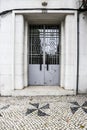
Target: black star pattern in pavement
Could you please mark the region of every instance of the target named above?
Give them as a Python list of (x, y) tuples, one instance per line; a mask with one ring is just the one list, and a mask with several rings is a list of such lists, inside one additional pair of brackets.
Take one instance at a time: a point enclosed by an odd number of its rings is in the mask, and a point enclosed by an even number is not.
[(30, 114), (36, 111), (37, 111), (37, 115), (40, 116), (50, 116), (44, 112), (43, 111), (43, 110), (48, 109), (49, 109), (49, 104), (44, 105), (46, 106), (39, 107), (39, 103), (30, 103), (30, 105), (31, 105), (36, 108), (31, 109), (27, 109), (26, 115)]
[[(0, 107), (0, 110), (4, 110), (8, 108), (10, 105), (5, 105), (7, 106), (3, 106), (1, 109)], [(2, 117), (1, 113), (0, 116), (1, 117)]]
[(69, 102), (74, 105), (73, 106), (69, 108), (72, 110), (70, 111), (74, 114), (80, 107), (86, 114), (87, 112), (87, 101), (84, 101), (86, 102), (82, 105), (79, 105), (78, 102)]
[(1, 117), (2, 117), (1, 113), (0, 116)]
[(2, 106), (1, 111), (3, 109), (7, 109), (10, 105), (7, 105), (3, 107)]

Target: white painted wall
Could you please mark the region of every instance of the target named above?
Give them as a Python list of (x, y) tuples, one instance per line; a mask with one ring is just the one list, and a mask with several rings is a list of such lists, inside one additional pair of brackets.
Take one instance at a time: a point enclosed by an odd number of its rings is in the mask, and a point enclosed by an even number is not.
[(8, 14), (1, 16), (0, 25), (0, 88), (2, 95), (6, 93), (6, 94), (9, 93), (10, 90), (12, 90), (12, 15), (13, 14), (9, 13)]
[(79, 49), (80, 53), (79, 51), (80, 55), (79, 68), (79, 93), (87, 93), (87, 12), (83, 12), (85, 13), (81, 13), (80, 16), (80, 28), (79, 32), (80, 44), (80, 51)]
[[(27, 8), (42, 8), (43, 7), (41, 3), (44, 2), (44, 0), (16, 0), (18, 1), (14, 0), (9, 0), (7, 3), (7, 0), (1, 0), (1, 7), (0, 11), (8, 10), (12, 9)], [(47, 3), (48, 1), (48, 4), (46, 8), (78, 8), (78, 1), (80, 0), (67, 0), (67, 3), (66, 0), (45, 0)]]

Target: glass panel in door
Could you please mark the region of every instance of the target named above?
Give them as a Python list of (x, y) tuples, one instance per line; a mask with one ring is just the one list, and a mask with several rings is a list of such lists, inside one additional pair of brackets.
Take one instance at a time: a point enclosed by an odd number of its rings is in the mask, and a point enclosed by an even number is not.
[(29, 29), (29, 85), (53, 85), (51, 86), (59, 85), (59, 68), (60, 70), (59, 61), (59, 27), (54, 25), (31, 25)]
[(49, 26), (45, 26), (45, 85), (54, 86), (58, 86), (59, 84), (59, 77), (60, 71), (59, 73), (60, 68), (59, 61), (59, 30), (58, 26), (53, 26), (47, 25)]
[(43, 59), (43, 53), (44, 51), (43, 44), (44, 46), (43, 41), (44, 38), (43, 31), (44, 33), (43, 26), (31, 25), (29, 28), (29, 85), (44, 85), (44, 74)]

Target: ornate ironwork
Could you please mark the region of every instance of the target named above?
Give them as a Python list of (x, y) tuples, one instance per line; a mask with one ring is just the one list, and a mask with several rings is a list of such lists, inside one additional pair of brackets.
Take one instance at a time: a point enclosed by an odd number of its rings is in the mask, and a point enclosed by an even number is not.
[(80, 1), (81, 3), (80, 9), (87, 9), (87, 0), (82, 0)]
[(42, 6), (47, 6), (48, 3), (46, 2), (42, 2)]
[(59, 27), (54, 25), (30, 25), (30, 36), (29, 34), (30, 38), (29, 36), (30, 41), (29, 48), (29, 64), (43, 64), (44, 62), (44, 58), (45, 60), (45, 64), (59, 64)]

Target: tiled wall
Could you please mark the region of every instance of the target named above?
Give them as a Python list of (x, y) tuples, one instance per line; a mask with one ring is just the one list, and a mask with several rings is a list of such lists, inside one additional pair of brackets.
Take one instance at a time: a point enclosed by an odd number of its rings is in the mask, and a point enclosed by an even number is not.
[(80, 55), (79, 68), (79, 92), (83, 93), (81, 92), (83, 92), (87, 93), (87, 13), (85, 12), (83, 13), (81, 13), (80, 16), (80, 28), (79, 32), (80, 44), (80, 49), (79, 47), (80, 51), (79, 49), (80, 53), (79, 51)]
[[(8, 0), (1, 0), (1, 9), (0, 10), (2, 11), (12, 9), (27, 8), (42, 8), (42, 2), (43, 2), (45, 1), (43, 0), (9, 0), (9, 2), (6, 1)], [(78, 8), (78, 1), (80, 0), (67, 0), (67, 3), (66, 0), (44, 0), (47, 2), (48, 2), (47, 8)]]
[(65, 89), (69, 89), (76, 90), (76, 80), (77, 64), (77, 26), (76, 21), (77, 23), (77, 15), (73, 14), (71, 15), (67, 15), (65, 19), (65, 23), (63, 24), (62, 25), (63, 29), (62, 27), (61, 34), (62, 35), (61, 38), (62, 38), (61, 41), (61, 59), (62, 57), (61, 62), (61, 86), (65, 88)]
[(1, 17), (0, 35), (0, 88), (3, 94), (4, 93), (6, 89), (6, 92), (12, 89), (11, 86), (12, 88), (12, 15), (10, 12), (9, 14), (2, 16)]

